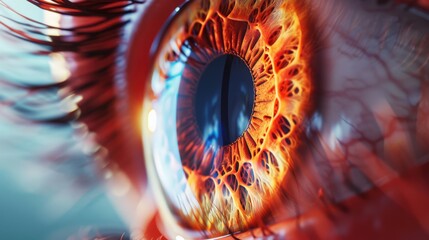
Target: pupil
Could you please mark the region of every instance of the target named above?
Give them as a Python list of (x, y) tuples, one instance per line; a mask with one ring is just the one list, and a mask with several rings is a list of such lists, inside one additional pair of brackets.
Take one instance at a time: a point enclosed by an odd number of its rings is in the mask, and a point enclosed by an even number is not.
[(246, 64), (240, 57), (230, 54), (226, 54), (216, 58), (207, 65), (198, 82), (195, 100), (195, 104), (196, 120), (206, 146), (214, 145), (219, 146), (229, 145), (239, 138), (247, 128), (252, 113), (254, 102), (254, 96), (255, 94), (253, 80), (250, 70)]

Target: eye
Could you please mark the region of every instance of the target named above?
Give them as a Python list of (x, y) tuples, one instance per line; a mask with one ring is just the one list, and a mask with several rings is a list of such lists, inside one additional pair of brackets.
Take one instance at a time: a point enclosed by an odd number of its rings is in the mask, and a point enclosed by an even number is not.
[(290, 168), (297, 156), (299, 141), (305, 119), (310, 110), (311, 79), (308, 64), (310, 60), (309, 43), (305, 44), (304, 30), (307, 24), (302, 16), (306, 14), (300, 5), (294, 2), (271, 1), (240, 3), (233, 1), (193, 1), (184, 6), (168, 24), (160, 39), (152, 75), (147, 88), (146, 109), (150, 128), (145, 139), (148, 163), (153, 165), (161, 184), (161, 191), (165, 191), (169, 208), (178, 215), (178, 221), (196, 230), (207, 232), (208, 236), (215, 236), (243, 230), (253, 225), (267, 214), (269, 205), (277, 200), (281, 183), (290, 172)]
[[(302, 45), (312, 46), (308, 52), (309, 86), (309, 104), (296, 135), (299, 157), (289, 169), (279, 191), (278, 201), (264, 206), (266, 214), (248, 212), (254, 217), (261, 216), (261, 221), (238, 224), (228, 231), (240, 238), (262, 237), (274, 234), (291, 238), (386, 238), (427, 237), (426, 183), (427, 169), (427, 49), (427, 14), (415, 8), (425, 9), (425, 1), (413, 1), (411, 5), (398, 5), (390, 1), (310, 1), (298, 23), (310, 23), (310, 29), (303, 28), (303, 33), (316, 33), (310, 44), (304, 39)], [(39, 1), (17, 2), (1, 0), (0, 5), (0, 41), (12, 42), (15, 48), (6, 48), (0, 42), (0, 150), (0, 166), (30, 178), (26, 183), (34, 183), (34, 176), (46, 176), (39, 169), (45, 166), (78, 181), (78, 185), (92, 188), (98, 172), (88, 168), (102, 156), (110, 159), (100, 165), (116, 170), (103, 176), (120, 176), (109, 180), (111, 189), (123, 200), (116, 205), (119, 209), (128, 208), (131, 229), (141, 224), (134, 218), (142, 208), (146, 217), (154, 207), (136, 207), (146, 182), (141, 159), (128, 156), (138, 156), (141, 151), (138, 142), (142, 100), (150, 67), (154, 61), (148, 51), (156, 34), (168, 31), (163, 26), (167, 17), (182, 1), (154, 1), (147, 5), (133, 41), (128, 46), (130, 57), (125, 59), (123, 52), (115, 57), (118, 39), (127, 38), (122, 31), (140, 1)], [(249, 128), (256, 98), (250, 98), (257, 86), (247, 84), (246, 77), (236, 85), (225, 77), (229, 90), (204, 97), (204, 76), (198, 76), (195, 93), (184, 91), (202, 102), (201, 107), (193, 106), (194, 134), (201, 134), (203, 129), (221, 129), (212, 118), (205, 118), (204, 109), (211, 108), (230, 129), (226, 138), (212, 137), (211, 142), (221, 146), (234, 144)], [(204, 221), (204, 216), (193, 216), (203, 219), (184, 224), (188, 218), (170, 211), (173, 206), (167, 203), (158, 226), (166, 236), (186, 235), (193, 231), (203, 231), (199, 236), (207, 236), (218, 231), (208, 226), (215, 221)], [(210, 68), (218, 72), (243, 75), (251, 73), (250, 80), (255, 81), (249, 62), (233, 51), (215, 57), (201, 69), (201, 75), (208, 74)], [(35, 229), (39, 220), (30, 218), (36, 198), (30, 197), (12, 217), (19, 219), (20, 230), (12, 229), (14, 239), (33, 231), (24, 224), (29, 220)], [(63, 14), (61, 19), (73, 20), (60, 23), (64, 31), (60, 35), (54, 22), (49, 22), (50, 27), (36, 14), (26, 12), (28, 6), (58, 11)], [(34, 59), (47, 59), (59, 60), (58, 70), (65, 68), (71, 72), (57, 71), (53, 80), (50, 68)], [(238, 178), (244, 178), (246, 183), (254, 183), (249, 164), (243, 163)], [(60, 177), (40, 186), (44, 189), (60, 189), (73, 192), (62, 184)], [(7, 186), (0, 199), (1, 210), (10, 208), (2, 202), (10, 198), (14, 202), (12, 186)], [(99, 24), (85, 26), (67, 25), (75, 20), (83, 25), (92, 19), (90, 15), (109, 19)], [(225, 104), (213, 104), (208, 100), (239, 90), (240, 94), (231, 94)], [(144, 119), (157, 119), (156, 130), (159, 126), (159, 115), (149, 107)], [(88, 150), (102, 149), (91, 159), (82, 154), (81, 146)], [(114, 208), (104, 208), (95, 214), (104, 224), (110, 217), (101, 215)], [(241, 67), (242, 71), (226, 71), (229, 61)], [(127, 67), (128, 82), (121, 81), (124, 68), (115, 68), (122, 63)], [(89, 123), (91, 134), (76, 137), (75, 131), (88, 133), (82, 122)], [(228, 219), (231, 223), (240, 221), (225, 214), (221, 214), (218, 219)], [(0, 217), (0, 222), (10, 224), (10, 215)], [(10, 11), (8, 5), (26, 16), (16, 18), (17, 14)], [(212, 186), (208, 184), (198, 189), (207, 192)], [(12, 49), (20, 51), (25, 54), (9, 55)], [(221, 130), (211, 130), (207, 136), (213, 136)], [(99, 144), (89, 145), (94, 135)], [(165, 202), (166, 192), (156, 199)], [(183, 18), (183, 11), (178, 11), (175, 18)], [(226, 176), (226, 184), (236, 182)], [(20, 159), (32, 164), (22, 166)], [(237, 200), (238, 206), (249, 203)], [(161, 48), (161, 42), (155, 42), (154, 46)], [(64, 59), (63, 53), (73, 53)], [(115, 226), (123, 227), (122, 223), (115, 222)], [(55, 226), (64, 227), (59, 220)], [(105, 46), (107, 51), (96, 51)], [(82, 42), (82, 35), (89, 37)], [(82, 46), (90, 47), (82, 52)]]

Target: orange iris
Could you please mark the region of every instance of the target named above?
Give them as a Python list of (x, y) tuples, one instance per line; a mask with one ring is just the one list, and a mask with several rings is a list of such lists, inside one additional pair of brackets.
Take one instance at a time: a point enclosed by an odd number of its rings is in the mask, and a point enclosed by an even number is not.
[[(303, 18), (305, 14), (297, 1), (258, 1), (198, 0), (190, 3), (173, 19), (162, 38), (152, 79), (151, 106), (165, 118), (168, 111), (163, 105), (170, 104), (161, 100), (171, 86), (176, 86), (177, 92), (171, 93), (172, 103), (176, 104), (176, 114), (167, 118), (176, 120), (177, 148), (164, 163), (155, 163), (159, 178), (168, 177), (159, 171), (171, 171), (175, 161), (179, 161), (182, 167), (183, 177), (174, 181), (160, 180), (161, 186), (167, 191), (177, 183), (177, 189), (183, 189), (181, 194), (170, 193), (169, 197), (179, 199), (177, 204), (171, 204), (177, 199), (167, 199), (167, 206), (186, 228), (208, 232), (213, 236), (242, 230), (256, 224), (268, 211), (267, 205), (278, 197), (279, 189), (292, 166), (294, 161), (299, 161), (297, 151), (301, 143), (302, 125), (310, 109), (311, 82), (308, 65), (309, 59), (304, 40), (305, 31)], [(241, 136), (229, 145), (208, 147), (197, 126), (194, 106), (196, 87), (204, 67), (215, 58), (224, 54), (232, 54), (241, 58), (246, 62), (253, 77), (255, 90), (253, 111), (247, 128)], [(152, 161), (168, 158), (164, 156), (151, 156)], [(153, 143), (152, 150), (154, 155), (160, 148)], [(151, 135), (162, 134), (168, 139), (168, 130)], [(182, 67), (179, 78), (175, 69)], [(171, 144), (166, 145), (163, 150), (170, 148)]]

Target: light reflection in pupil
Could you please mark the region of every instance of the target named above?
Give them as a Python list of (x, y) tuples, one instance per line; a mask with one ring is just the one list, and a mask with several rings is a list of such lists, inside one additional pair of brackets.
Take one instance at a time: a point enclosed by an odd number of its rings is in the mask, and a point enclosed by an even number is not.
[(230, 54), (225, 54), (215, 59), (209, 63), (203, 72), (198, 83), (195, 99), (195, 111), (197, 123), (201, 133), (203, 141), (208, 145), (224, 146), (232, 143), (241, 136), (246, 129), (252, 112), (254, 101), (254, 90), (253, 79), (250, 70), (242, 59), (237, 56)]

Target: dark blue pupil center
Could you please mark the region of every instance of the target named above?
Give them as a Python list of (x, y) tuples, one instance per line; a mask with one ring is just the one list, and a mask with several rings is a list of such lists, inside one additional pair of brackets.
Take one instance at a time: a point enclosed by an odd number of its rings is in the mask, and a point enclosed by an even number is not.
[(255, 90), (254, 90), (253, 79), (250, 70), (244, 61), (236, 55), (226, 54), (216, 58), (207, 65), (200, 78), (198, 84), (195, 99), (195, 110), (197, 123), (203, 140), (207, 146), (211, 145), (222, 146), (229, 145), (238, 139), (247, 128), (253, 110)]

